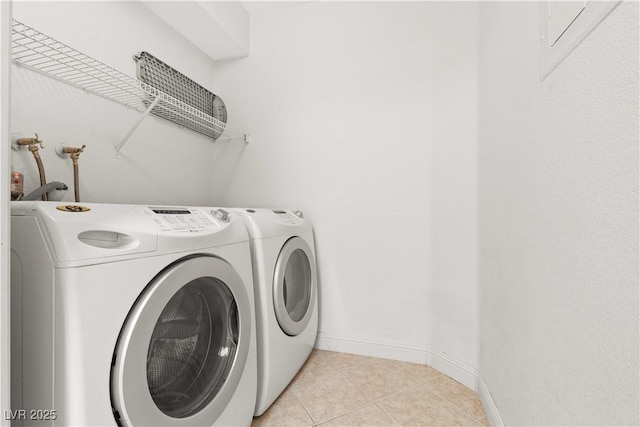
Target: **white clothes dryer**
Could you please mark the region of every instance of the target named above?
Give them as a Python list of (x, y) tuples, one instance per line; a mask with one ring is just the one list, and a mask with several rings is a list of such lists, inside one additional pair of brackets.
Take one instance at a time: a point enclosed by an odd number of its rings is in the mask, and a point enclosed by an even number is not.
[(66, 426), (249, 426), (253, 416), (257, 384), (254, 303), (249, 238), (239, 215), (214, 208), (190, 207), (158, 207), (100, 204), (63, 204), (59, 202), (12, 202), (12, 241), (12, 416), (16, 424)]
[(244, 218), (251, 240), (253, 263), (254, 287), (256, 302), (256, 316), (258, 359), (258, 386), (255, 415), (259, 416), (271, 405), (295, 376), (309, 356), (314, 346), (317, 334), (318, 322), (317, 279), (313, 231), (311, 221), (298, 211), (259, 209), (236, 209)]

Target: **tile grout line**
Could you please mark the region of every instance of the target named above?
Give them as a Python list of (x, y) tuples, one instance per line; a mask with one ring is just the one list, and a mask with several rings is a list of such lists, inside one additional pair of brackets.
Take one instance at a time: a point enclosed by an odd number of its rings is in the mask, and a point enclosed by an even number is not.
[(306, 383), (310, 383), (317, 380), (322, 378), (326, 374), (320, 373), (319, 375), (315, 375), (298, 384), (291, 384), (291, 391), (294, 396), (300, 403), (303, 408), (314, 424), (315, 427), (323, 423), (329, 422), (335, 419), (345, 415), (349, 413), (362, 408), (374, 402), (372, 398), (359, 388), (356, 384), (352, 384), (349, 378), (343, 371), (349, 368), (345, 368), (332, 374), (341, 377), (341, 380), (346, 382), (349, 385), (353, 385), (371, 401), (364, 406), (360, 406), (344, 413), (336, 415), (326, 420), (321, 423), (313, 417), (305, 405), (296, 393), (294, 385), (300, 387)]
[(438, 391), (434, 390), (429, 392), (439, 397), (449, 404), (452, 407), (459, 413), (466, 416), (468, 418), (474, 422), (476, 422), (486, 416), (486, 414), (477, 418), (473, 417), (470, 413), (461, 408), (460, 405), (457, 404), (453, 402), (448, 398), (440, 393)]
[(370, 401), (365, 404), (352, 409), (342, 414), (336, 416), (327, 421), (327, 422), (343, 416), (353, 412), (361, 409), (375, 402), (375, 401), (356, 384), (351, 382), (353, 381), (343, 372), (338, 373), (343, 377), (343, 381), (345, 381), (349, 386), (353, 386), (365, 396)]
[(392, 415), (390, 414), (376, 402), (374, 402), (374, 405), (378, 407), (381, 411), (387, 415), (400, 426), (404, 425)]
[[(464, 416), (466, 418), (473, 423), (480, 424), (478, 421), (487, 416), (485, 415), (476, 419), (472, 415), (460, 408), (460, 406), (454, 403), (449, 399), (439, 393), (432, 391), (423, 391), (422, 394), (431, 394), (440, 398), (445, 403), (444, 407), (449, 410)], [(386, 411), (378, 404), (382, 401), (397, 395), (403, 392), (409, 392), (418, 391), (419, 386), (415, 385), (416, 386), (409, 386), (379, 398), (374, 401), (375, 405), (379, 407), (382, 411), (396, 421), (402, 426), (402, 423)], [(432, 378), (425, 381), (425, 384), (429, 383), (434, 379)]]
[[(335, 373), (336, 376), (342, 377), (341, 380), (346, 382), (349, 386), (353, 386), (365, 396), (369, 399), (369, 402), (351, 409), (346, 412), (335, 415), (326, 420), (321, 423), (315, 420), (315, 418), (311, 417), (314, 422), (316, 426), (329, 422), (346, 415), (361, 409), (372, 404), (375, 404), (375, 400), (361, 389), (357, 384), (351, 382), (350, 378), (343, 372), (345, 369), (342, 370)], [(301, 403), (306, 411), (306, 407)]]
[(302, 401), (298, 396), (293, 388), (292, 387), (291, 392), (295, 398), (300, 404), (313, 423), (313, 427), (318, 425), (318, 423), (313, 416), (312, 416), (307, 408)]
[[(404, 386), (381, 397), (375, 398), (362, 389), (345, 371), (349, 368), (344, 368), (341, 373), (349, 382), (349, 384), (353, 385), (372, 401), (372, 403), (392, 420), (400, 426), (404, 425), (401, 422), (379, 405), (379, 402), (383, 400), (399, 394), (405, 391), (410, 391), (413, 389), (417, 389), (418, 386)], [(458, 407), (448, 400), (441, 396), (438, 396), (446, 403), (458, 412), (459, 412)], [(424, 380), (424, 384), (431, 383), (435, 377), (432, 377)], [(356, 411), (363, 408), (357, 408), (347, 413), (347, 414)], [(331, 419), (335, 419), (346, 414), (343, 414)]]
[[(446, 397), (443, 392), (448, 391), (455, 392), (455, 388), (451, 390), (444, 388), (440, 392), (434, 387), (430, 387), (422, 392), (420, 387), (430, 385), (438, 377), (434, 375), (424, 379), (418, 384), (401, 386), (388, 394), (375, 398), (364, 390), (363, 386), (358, 383), (358, 378), (352, 378), (348, 373), (352, 368), (367, 364), (372, 358), (365, 356), (361, 356), (351, 359), (332, 359), (323, 357), (316, 361), (302, 382), (297, 383), (293, 381), (290, 385), (292, 394), (296, 400), (302, 407), (314, 427), (334, 421), (339, 418), (355, 412), (372, 405), (388, 417), (390, 421), (394, 422), (401, 426), (403, 425), (399, 420), (384, 409), (381, 405), (382, 401), (404, 392), (428, 393), (441, 399), (443, 408), (450, 412), (456, 413), (461, 417), (468, 420), (470, 424), (480, 427), (484, 424), (480, 421), (486, 419), (486, 413), (476, 418), (472, 413), (476, 412), (474, 406), (465, 411), (467, 398), (463, 402), (457, 399), (458, 403)], [(312, 416), (308, 408), (295, 391), (316, 381), (322, 382), (329, 376), (334, 376), (347, 385), (362, 394), (369, 401), (343, 413), (331, 414), (329, 418), (321, 423)], [(338, 362), (334, 364), (341, 366), (333, 371), (332, 361)], [(454, 393), (463, 397), (466, 393)]]

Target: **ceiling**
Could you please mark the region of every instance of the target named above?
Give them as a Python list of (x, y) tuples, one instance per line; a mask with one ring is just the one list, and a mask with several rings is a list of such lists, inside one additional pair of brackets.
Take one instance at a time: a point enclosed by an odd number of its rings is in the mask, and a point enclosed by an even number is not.
[(211, 58), (215, 60), (241, 57), (249, 55), (250, 49), (250, 17), (264, 13), (311, 2), (306, 0), (291, 0), (283, 1), (239, 0), (235, 2), (200, 0), (177, 1), (139, 0), (146, 6)]

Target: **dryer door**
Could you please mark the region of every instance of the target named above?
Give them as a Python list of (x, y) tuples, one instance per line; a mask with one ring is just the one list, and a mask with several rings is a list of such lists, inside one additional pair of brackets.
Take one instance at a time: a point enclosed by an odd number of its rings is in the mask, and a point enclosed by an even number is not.
[(311, 249), (304, 239), (297, 237), (291, 237), (283, 246), (278, 257), (275, 268), (273, 287), (274, 308), (277, 320), (283, 332), (290, 336), (295, 336), (299, 334), (305, 329), (312, 317), (316, 294), (316, 274), (314, 257)]
[(198, 256), (184, 259), (171, 265), (159, 274), (145, 289), (130, 312), (120, 335), (114, 355), (111, 376), (111, 391), (114, 414), (119, 425), (192, 426), (212, 425), (225, 409), (233, 395), (243, 372), (250, 345), (251, 323), (252, 316), (249, 298), (244, 283), (232, 266), (220, 259), (208, 256)]

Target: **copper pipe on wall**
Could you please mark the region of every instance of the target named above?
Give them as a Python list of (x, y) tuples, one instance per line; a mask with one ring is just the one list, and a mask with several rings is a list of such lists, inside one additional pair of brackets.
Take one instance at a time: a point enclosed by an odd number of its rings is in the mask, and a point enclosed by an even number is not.
[(80, 155), (86, 147), (86, 145), (82, 145), (80, 148), (76, 147), (67, 147), (69, 146), (62, 147), (62, 152), (70, 155), (71, 160), (73, 165), (74, 185), (74, 193), (76, 202), (80, 202), (79, 185), (79, 175), (78, 160)]
[(77, 159), (73, 164), (74, 184), (74, 192), (75, 200), (76, 202), (80, 202), (79, 186), (79, 175)]
[[(36, 149), (32, 149), (32, 147), (29, 147), (29, 151), (31, 151), (35, 158), (36, 163), (38, 168), (40, 181), (40, 185), (42, 186), (46, 184), (46, 180), (45, 176), (44, 167), (40, 156), (38, 152), (38, 147), (33, 147)], [(48, 197), (47, 193), (43, 193), (42, 198), (43, 201), (47, 201)]]

